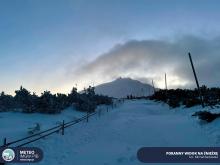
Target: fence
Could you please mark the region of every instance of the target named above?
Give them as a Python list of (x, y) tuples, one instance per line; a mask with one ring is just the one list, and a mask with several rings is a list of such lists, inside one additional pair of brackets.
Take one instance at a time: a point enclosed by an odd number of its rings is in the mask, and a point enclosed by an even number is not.
[[(100, 109), (95, 112), (91, 113), (86, 113), (88, 114), (78, 119), (70, 121), (65, 123), (64, 120), (61, 122), (63, 123), (58, 126), (56, 126), (40, 132), (20, 139), (9, 142), (8, 143), (6, 138), (3, 139), (3, 145), (1, 146), (0, 147), (6, 147), (14, 145), (16, 145), (12, 147), (21, 147), (33, 142), (34, 142), (46, 137), (55, 133), (59, 133), (61, 130), (61, 134), (64, 135), (65, 129), (76, 124), (85, 120), (87, 123), (89, 120), (89, 118), (97, 114), (98, 114), (99, 118), (101, 115), (101, 111), (104, 111)], [(106, 107), (106, 111), (109, 112), (109, 109), (112, 108), (112, 109), (116, 107), (123, 102), (125, 101), (119, 99), (114, 102), (111, 107), (107, 106)]]

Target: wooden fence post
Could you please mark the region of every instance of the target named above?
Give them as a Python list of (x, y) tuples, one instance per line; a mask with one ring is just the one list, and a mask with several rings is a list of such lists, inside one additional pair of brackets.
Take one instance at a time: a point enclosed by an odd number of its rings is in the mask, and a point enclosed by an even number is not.
[[(166, 102), (168, 102), (168, 94), (167, 81), (167, 76), (165, 72), (165, 92)], [(170, 106), (169, 103), (168, 105)]]
[(193, 72), (196, 83), (198, 90), (201, 103), (201, 104), (204, 109), (204, 104), (201, 92), (198, 80), (195, 70), (191, 56), (191, 55), (192, 54), (188, 53), (189, 57)]
[(165, 89), (167, 92), (168, 87), (167, 89), (167, 77), (165, 72)]
[(152, 80), (153, 91), (155, 95), (155, 92), (154, 81)]
[(64, 135), (64, 125), (65, 123), (63, 119), (62, 126), (62, 135)]
[(86, 122), (88, 122), (89, 115), (88, 114), (90, 113), (87, 112)]
[(7, 144), (7, 140), (8, 139), (4, 138), (3, 143), (4, 146), (8, 145)]

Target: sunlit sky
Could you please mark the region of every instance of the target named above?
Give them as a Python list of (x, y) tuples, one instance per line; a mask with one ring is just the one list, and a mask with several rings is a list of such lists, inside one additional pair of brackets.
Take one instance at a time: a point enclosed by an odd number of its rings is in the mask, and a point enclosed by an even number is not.
[[(154, 79), (157, 86), (163, 88), (163, 83), (164, 73), (167, 72), (168, 76), (168, 83), (169, 87), (193, 87), (193, 78), (189, 70), (183, 73), (184, 67), (179, 67), (179, 61), (182, 61), (184, 54), (187, 58), (187, 52), (192, 51), (195, 61), (200, 60), (197, 64), (201, 82), (211, 86), (218, 86), (219, 74), (211, 72), (217, 69), (209, 63), (207, 64), (211, 68), (206, 72), (216, 76), (207, 80), (204, 70), (207, 69), (205, 62), (213, 58), (216, 66), (220, 66), (216, 61), (220, 53), (218, 52), (220, 44), (219, 36), (220, 32), (220, 1), (216, 0), (113, 0), (0, 0), (0, 6), (0, 90), (12, 94), (21, 85), (30, 90), (39, 93), (45, 90), (51, 90), (53, 93), (58, 92), (68, 93), (76, 83), (80, 90), (89, 85), (95, 85), (112, 80), (120, 76), (138, 79), (146, 82), (150, 79)], [(171, 64), (165, 60), (166, 54), (168, 58), (176, 59)], [(204, 54), (200, 57), (201, 52), (211, 54)], [(188, 58), (186, 64), (188, 69)], [(199, 68), (200, 63), (203, 67)]]

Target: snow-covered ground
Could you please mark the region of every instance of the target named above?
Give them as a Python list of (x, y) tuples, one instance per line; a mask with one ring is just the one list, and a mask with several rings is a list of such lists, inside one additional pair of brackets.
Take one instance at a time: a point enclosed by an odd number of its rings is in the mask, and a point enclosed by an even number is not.
[[(196, 107), (189, 109), (181, 109), (183, 108), (171, 109), (166, 105), (152, 101), (140, 100), (134, 101), (127, 101), (122, 105), (110, 111), (109, 113), (103, 112), (100, 118), (97, 116), (92, 117), (89, 121), (89, 123), (83, 122), (65, 129), (65, 135), (64, 136), (57, 134), (52, 135), (29, 145), (30, 146), (36, 146), (43, 149), (44, 153), (44, 160), (38, 164), (45, 165), (56, 165), (60, 164), (67, 165), (134, 165), (144, 164), (137, 160), (136, 156), (137, 150), (141, 147), (157, 147), (161, 146), (174, 147), (187, 147), (196, 146), (200, 147), (205, 146), (219, 146), (220, 124), (220, 120), (218, 119), (209, 124), (204, 124), (195, 118), (191, 117), (192, 113), (201, 109), (200, 107)], [(29, 116), (25, 114), (7, 115), (7, 113), (0, 113), (1, 118), (0, 119), (0, 135), (2, 138), (2, 128), (4, 135), (13, 136), (15, 130), (28, 127), (28, 121), (32, 123), (36, 122), (34, 114)], [(74, 117), (75, 112), (66, 110), (63, 114), (51, 117), (42, 115), (42, 121), (40, 117), (35, 117), (42, 122), (54, 124), (58, 120), (65, 117), (70, 119)], [(14, 125), (16, 127), (5, 132), (4, 130), (4, 126), (10, 127), (10, 125)], [(23, 118), (19, 122), (17, 118)], [(25, 127), (21, 126), (26, 123)]]
[(71, 108), (67, 108), (60, 114), (55, 114), (53, 115), (49, 114), (45, 114), (33, 113), (29, 114), (18, 112), (1, 112), (0, 115), (0, 140), (6, 137), (8, 141), (11, 141), (19, 139), (25, 137), (29, 135), (28, 132), (29, 128), (35, 127), (36, 123), (40, 123), (40, 128), (42, 131), (55, 126), (59, 125), (63, 120), (66, 122), (74, 120), (75, 118), (79, 118), (85, 115), (85, 113), (83, 113)]

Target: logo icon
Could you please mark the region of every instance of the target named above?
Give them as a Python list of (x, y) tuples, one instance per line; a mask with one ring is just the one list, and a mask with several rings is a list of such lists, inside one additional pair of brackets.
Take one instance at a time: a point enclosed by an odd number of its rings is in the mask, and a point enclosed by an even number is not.
[(5, 149), (2, 153), (2, 157), (5, 161), (9, 162), (13, 160), (14, 160), (15, 156), (15, 152), (11, 149)]

